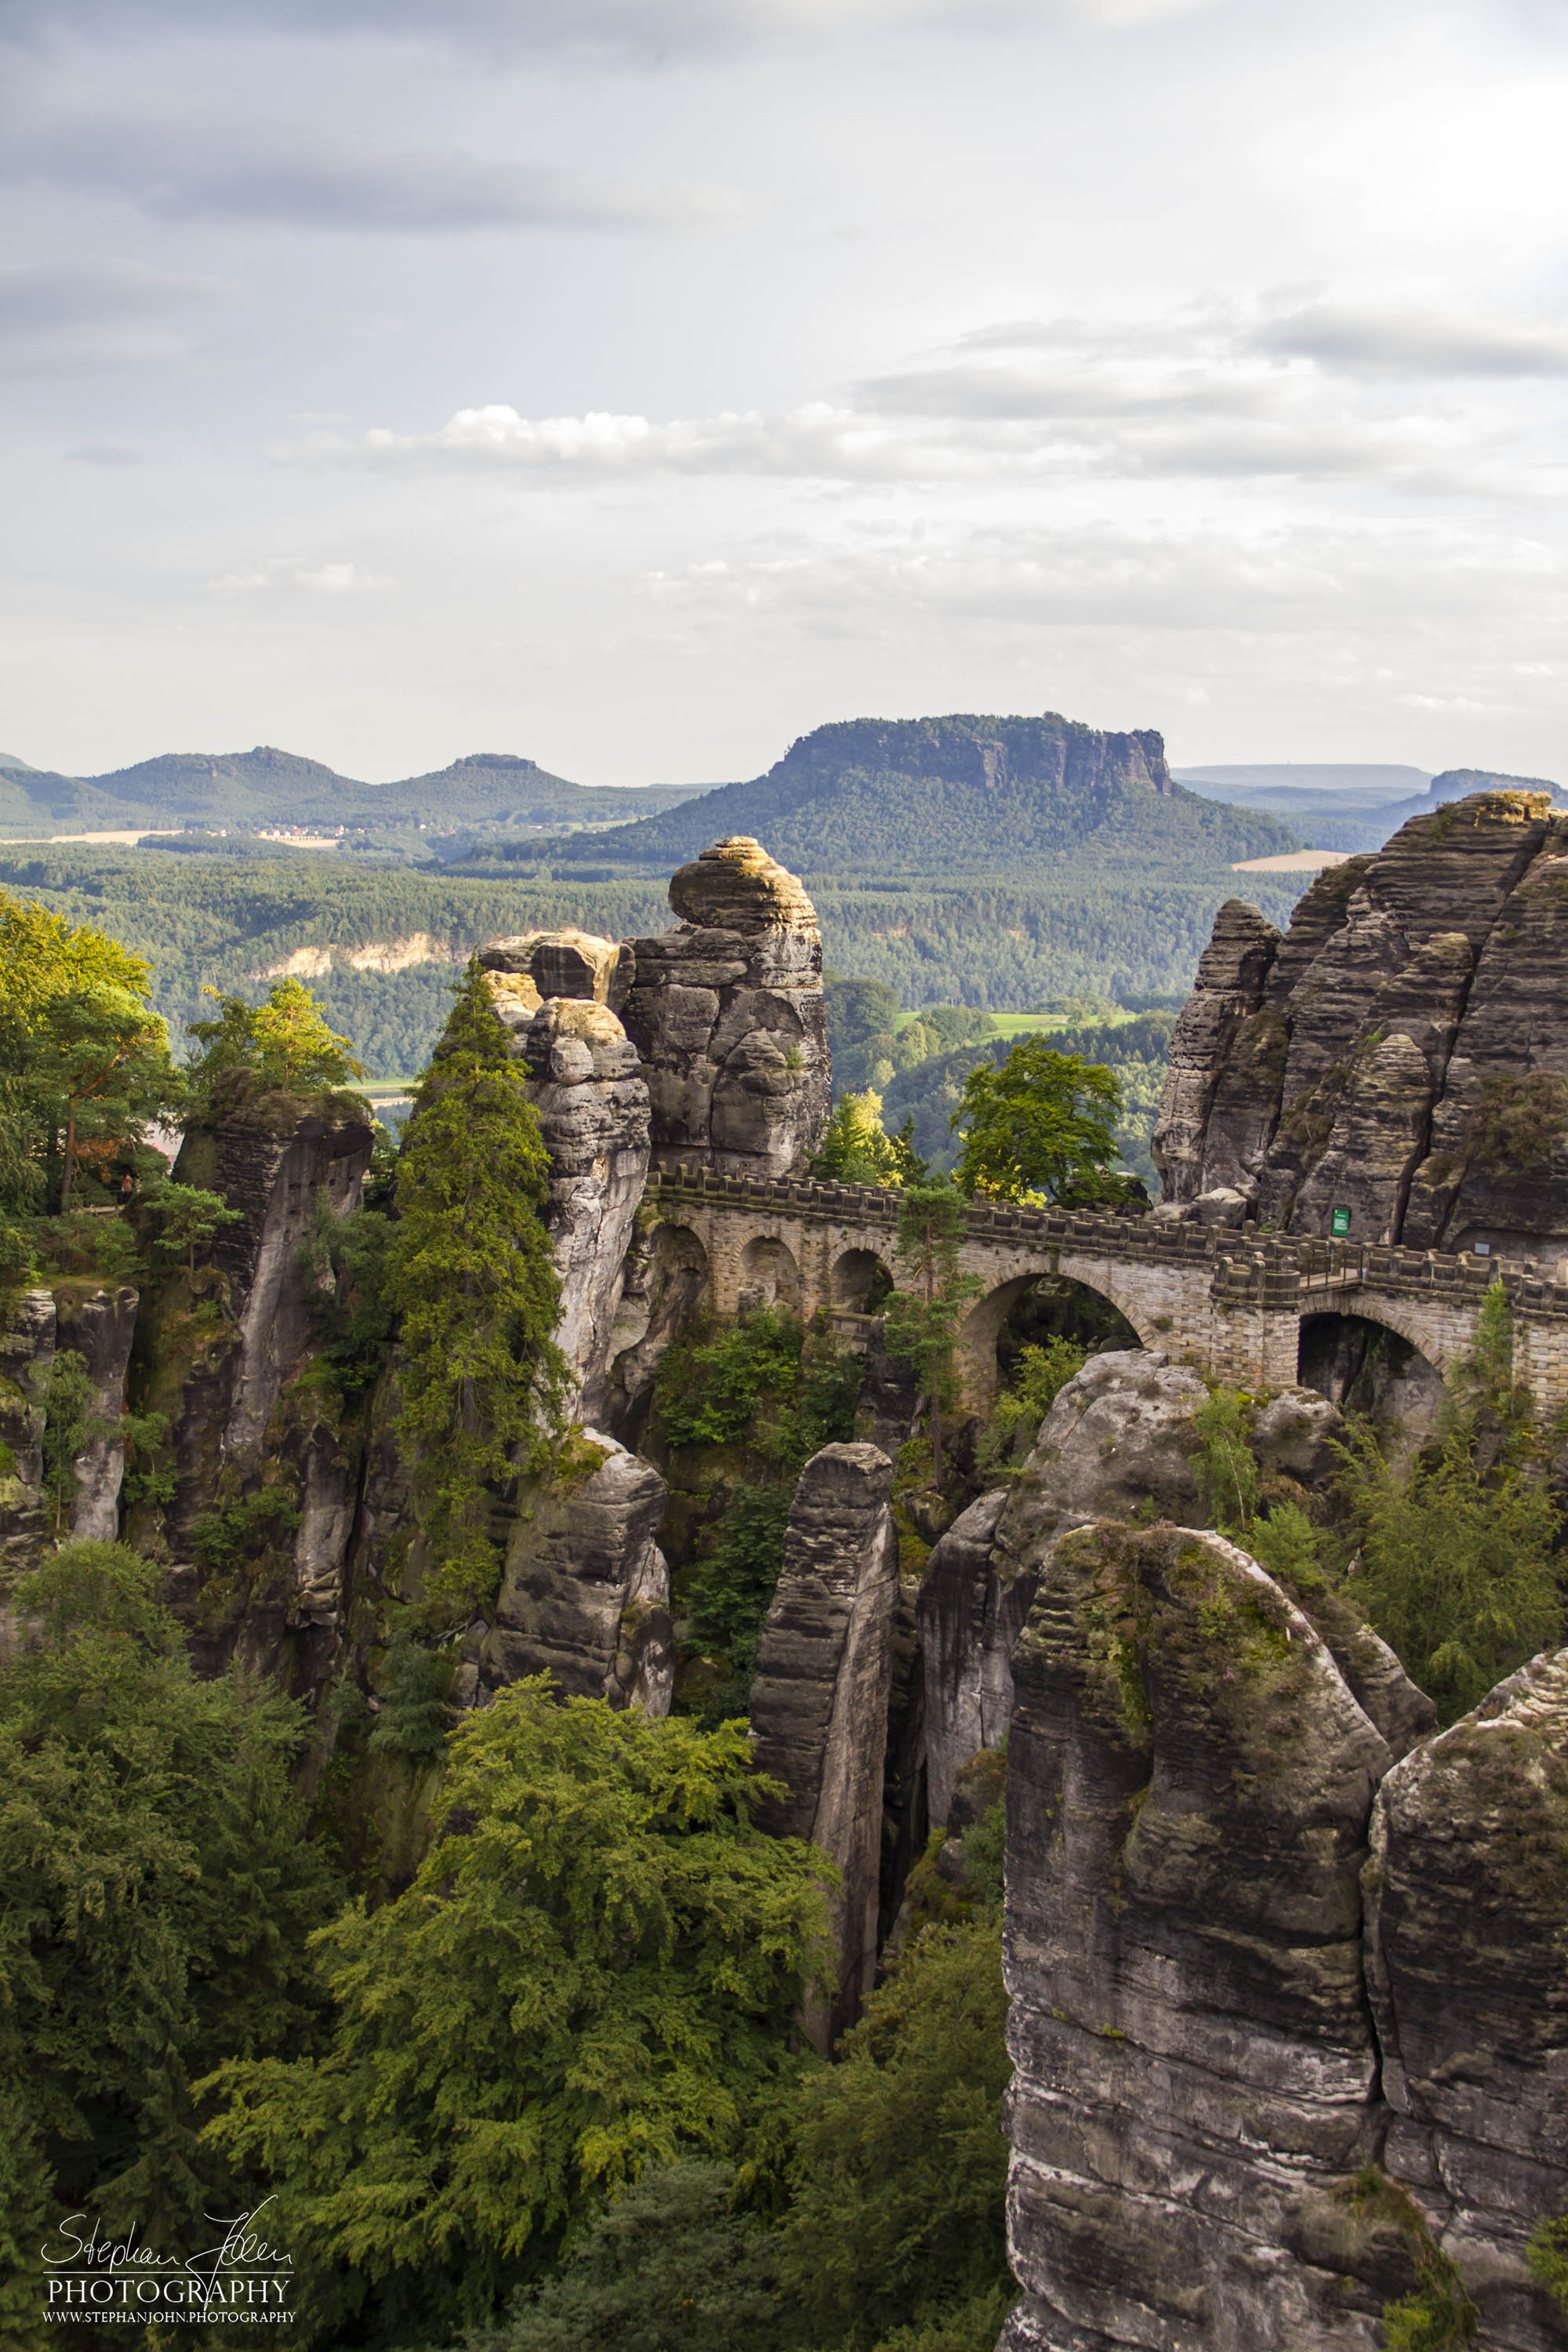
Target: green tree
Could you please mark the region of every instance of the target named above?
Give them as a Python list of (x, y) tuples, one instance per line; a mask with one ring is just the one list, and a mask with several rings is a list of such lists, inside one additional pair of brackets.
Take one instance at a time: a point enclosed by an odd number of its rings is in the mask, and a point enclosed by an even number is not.
[(402, 1447), (411, 1464), (434, 1568), (426, 1586), (429, 1597), (465, 1608), (493, 1592), (500, 1566), (491, 1526), (493, 1490), (510, 1476), (540, 1468), (563, 1409), (563, 1365), (552, 1337), (560, 1312), (560, 1286), (544, 1223), (550, 1164), (521, 1066), (513, 1060), (481, 969), (470, 963), (438, 1057), (421, 1081), (399, 1162), (396, 1228), (387, 1248), (384, 1297), (402, 1318)]
[(776, 2294), (776, 2254), (766, 2225), (736, 2207), (733, 2167), (713, 2161), (689, 2158), (647, 2169), (634, 2187), (594, 2214), (555, 2273), (518, 2297), (505, 2319), (468, 2339), (464, 2352), (784, 2352), (798, 2340)]
[(954, 1173), (960, 1190), (1020, 1202), (1037, 1200), (1084, 1206), (1125, 1198), (1127, 1181), (1108, 1172), (1117, 1159), (1115, 1127), (1121, 1103), (1121, 1086), (1111, 1072), (1072, 1055), (1060, 1055), (1037, 1036), (1018, 1039), (1001, 1066), (983, 1061), (963, 1079), (961, 1107), (951, 1124), (963, 1133), (963, 1147)]
[(121, 1545), (68, 1544), (18, 1587), (13, 1602), (31, 1638), (0, 1666), (0, 2064), (7, 2113), (0, 2166), (0, 2336), (21, 2348), (39, 2338), (37, 2260), (44, 2225), (73, 2210), (100, 2214), (107, 2238), (130, 2231), (178, 2251), (206, 2211), (237, 2211), (236, 2178), (200, 2136), (191, 2081), (229, 2054), (309, 2050), (324, 2014), (305, 1939), (328, 1916), (336, 1892), (322, 1848), (310, 1842), (289, 1772), (305, 1727), (300, 1709), (236, 1674), (204, 1681), (192, 1671), (180, 1628), (156, 1598), (160, 1572)]
[(1252, 1444), (1252, 1408), (1243, 1392), (1216, 1382), (1192, 1417), (1201, 1450), (1191, 1462), (1205, 1509), (1216, 1529), (1240, 1542), (1247, 1541), (1257, 1507), (1260, 1474)]
[(942, 1184), (913, 1184), (905, 1188), (900, 1200), (895, 1254), (912, 1287), (896, 1290), (886, 1301), (884, 1314), (886, 1342), (890, 1353), (912, 1364), (920, 1393), (928, 1407), (932, 1451), (932, 1483), (940, 1488), (943, 1477), (942, 1416), (957, 1398), (956, 1342), (962, 1310), (982, 1286), (961, 1270), (960, 1255), (965, 1229), (965, 1203), (956, 1192)]
[(203, 989), (217, 1004), (216, 1015), (188, 1024), (188, 1032), (202, 1048), (186, 1073), (197, 1102), (210, 1102), (218, 1081), (231, 1073), (247, 1072), (258, 1091), (307, 1095), (344, 1087), (365, 1074), (348, 1040), (331, 1030), (313, 994), (299, 979), (289, 977), (275, 981), (260, 1003), (253, 1006), (237, 995), (220, 996), (216, 989)]
[(1531, 2267), (1555, 2302), (1564, 2321), (1568, 2321), (1568, 2213), (1542, 2222), (1532, 2233), (1526, 2251)]
[(242, 1221), (242, 1212), (229, 1208), (220, 1193), (164, 1179), (155, 1181), (143, 1192), (141, 1204), (152, 1220), (155, 1233), (152, 1244), (154, 1256), (171, 1260), (185, 1255), (189, 1273), (195, 1275), (196, 1249), (208, 1246), (223, 1228)]
[(1005, 2217), (1007, 2156), (1000, 2107), (1009, 2076), (999, 1919), (993, 1917), (963, 1927), (928, 1928), (901, 1954), (841, 2046), (837, 2065), (805, 2077), (799, 2095), (791, 2203), (779, 2232), (781, 2284), (807, 2326), (805, 2341), (863, 2352), (898, 2328), (926, 2326), (953, 2309), (1008, 2289)]
[(1561, 1518), (1544, 1482), (1521, 1467), (1484, 1474), (1465, 1430), (1457, 1429), (1403, 1481), (1384, 1457), (1370, 1430), (1353, 1426), (1342, 1453), (1342, 1489), (1360, 1538), (1359, 1561), (1345, 1588), (1448, 1723), (1473, 1707), (1499, 1680), (1562, 1636), (1563, 1610), (1553, 1551)]
[(1031, 1444), (1061, 1389), (1080, 1371), (1088, 1359), (1087, 1348), (1059, 1335), (1051, 1335), (1043, 1345), (1026, 1344), (1021, 1349), (1009, 1385), (1000, 1392), (977, 1450), (977, 1465), (988, 1473), (1005, 1465), (1023, 1432)]
[(679, 1717), (655, 1720), (587, 1698), (558, 1703), (545, 1676), (514, 1685), (457, 1730), (434, 1811), (436, 1840), (409, 1888), (371, 1915), (357, 1902), (316, 1940), (337, 2013), (331, 2053), (321, 2062), (232, 2063), (218, 2079), (228, 2104), (212, 2132), (232, 2157), (269, 2175), (291, 2243), (317, 2266), (311, 2301), (328, 2332), (366, 2300), (372, 2341), (383, 2323), (435, 2329), (481, 2321), (599, 2207), (652, 2167), (691, 2154), (729, 2155), (793, 2069), (785, 2037), (808, 1983), (820, 1980), (826, 1912), (817, 1875), (829, 1866), (797, 1842), (767, 1837), (752, 1818), (770, 1785), (752, 1773), (743, 1725), (705, 1734)]
[(53, 1532), (58, 1536), (67, 1527), (77, 1495), (76, 1461), (85, 1450), (93, 1433), (92, 1405), (95, 1392), (86, 1360), (77, 1349), (59, 1349), (52, 1360), (45, 1395), (45, 1425), (43, 1440), (43, 1490), (51, 1512)]
[(817, 1152), (808, 1164), (813, 1174), (840, 1182), (882, 1187), (897, 1186), (904, 1181), (905, 1162), (898, 1141), (889, 1138), (882, 1124), (882, 1098), (873, 1089), (843, 1095), (835, 1107)]
[(89, 925), (76, 927), (45, 908), (0, 892), (0, 1204), (16, 1212), (36, 1207), (47, 1186), (61, 1209), (68, 1207), (81, 1163), (98, 1167), (140, 1137), (178, 1090), (169, 1058), (166, 1026), (148, 1003), (153, 977), (148, 964)]

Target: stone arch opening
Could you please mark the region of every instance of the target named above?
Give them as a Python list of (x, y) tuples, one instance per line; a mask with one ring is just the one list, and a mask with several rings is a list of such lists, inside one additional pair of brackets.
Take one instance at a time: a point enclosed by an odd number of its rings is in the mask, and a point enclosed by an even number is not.
[(1001, 1388), (1007, 1384), (1026, 1345), (1042, 1345), (1054, 1336), (1070, 1339), (1092, 1352), (1145, 1345), (1135, 1328), (1107, 1296), (1088, 1284), (1044, 1270), (1021, 1275), (1002, 1284), (976, 1304), (962, 1328), (959, 1342), (960, 1374), (965, 1405), (971, 1411), (988, 1414)]
[(739, 1303), (742, 1314), (766, 1307), (798, 1317), (802, 1309), (802, 1284), (798, 1264), (786, 1244), (773, 1236), (758, 1236), (746, 1244), (741, 1257)]
[(891, 1269), (875, 1251), (859, 1247), (845, 1250), (834, 1264), (830, 1278), (830, 1298), (833, 1307), (866, 1314), (876, 1314), (895, 1286)]
[(1443, 1397), (1443, 1373), (1418, 1347), (1386, 1323), (1364, 1315), (1323, 1312), (1302, 1318), (1298, 1351), (1298, 1381), (1386, 1429), (1399, 1423), (1410, 1443), (1420, 1444), (1435, 1430)]

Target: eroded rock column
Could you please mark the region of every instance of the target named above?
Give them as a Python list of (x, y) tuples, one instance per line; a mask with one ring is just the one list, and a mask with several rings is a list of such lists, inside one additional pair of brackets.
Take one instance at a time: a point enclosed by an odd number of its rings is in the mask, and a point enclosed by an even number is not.
[(1382, 2145), (1377, 2053), (1362, 1983), (1360, 1874), (1374, 1791), (1391, 1757), (1311, 1626), (1254, 1562), (1215, 1535), (1104, 1523), (1063, 1536), (1043, 1566), (1037, 1604), (1013, 1659), (1017, 1696), (1008, 1753), (1006, 1961), (1016, 2077), (1008, 2100), (1010, 2254), (1026, 2293), (1003, 2337), (1011, 2352), (1373, 2352), (1382, 2305), (1415, 2279), (1409, 2243), (1355, 2203), (1351, 2184)]
[(885, 1751), (898, 1580), (898, 1549), (890, 1507), (892, 1465), (881, 1450), (863, 1443), (827, 1445), (807, 1463), (797, 1486), (784, 1539), (783, 1570), (764, 1628), (750, 1703), (757, 1768), (783, 1784), (786, 1795), (763, 1816), (774, 1833), (807, 1839), (830, 1853), (841, 1871), (841, 1888), (829, 1901), (839, 1987), (831, 2003), (808, 2010), (805, 2023), (817, 2045), (826, 2050), (853, 2021), (875, 1975)]
[(1498, 1686), (1474, 1712), (1412, 1752), (1384, 1780), (1373, 1819), (1371, 1860), (1366, 1869), (1368, 1976), (1382, 2050), (1384, 2095), (1394, 2113), (1385, 2161), (1418, 2199), (1479, 2310), (1479, 2341), (1495, 2352), (1551, 2352), (1563, 2342), (1563, 2324), (1525, 2263), (1524, 2245), (1536, 2224), (1568, 2209), (1568, 1649), (1540, 1657)]

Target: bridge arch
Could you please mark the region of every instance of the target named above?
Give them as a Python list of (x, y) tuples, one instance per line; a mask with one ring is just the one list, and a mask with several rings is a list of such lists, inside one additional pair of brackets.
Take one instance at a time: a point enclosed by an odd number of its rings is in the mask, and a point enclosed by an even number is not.
[(741, 1305), (770, 1307), (798, 1317), (802, 1309), (803, 1288), (800, 1265), (793, 1251), (776, 1235), (753, 1236), (743, 1247), (739, 1264)]
[(1152, 1334), (1116, 1296), (1110, 1282), (1090, 1278), (1063, 1262), (1047, 1262), (1003, 1279), (976, 1302), (959, 1330), (957, 1350), (961, 1391), (966, 1410), (987, 1414), (994, 1402), (1001, 1381), (997, 1345), (1009, 1318), (1025, 1299), (1055, 1277), (1111, 1307), (1130, 1328), (1132, 1344), (1147, 1347), (1159, 1345), (1159, 1334)]
[(1315, 1389), (1337, 1404), (1348, 1405), (1385, 1427), (1398, 1426), (1412, 1444), (1423, 1443), (1437, 1425), (1444, 1392), (1444, 1367), (1435, 1360), (1427, 1333), (1399, 1328), (1400, 1322), (1414, 1326), (1419, 1313), (1396, 1317), (1374, 1310), (1385, 1302), (1357, 1299), (1353, 1306), (1304, 1314), (1300, 1324), (1297, 1377), (1302, 1386)]
[(830, 1306), (859, 1313), (875, 1313), (894, 1286), (894, 1276), (886, 1258), (875, 1249), (852, 1246), (842, 1251), (832, 1265), (829, 1280)]

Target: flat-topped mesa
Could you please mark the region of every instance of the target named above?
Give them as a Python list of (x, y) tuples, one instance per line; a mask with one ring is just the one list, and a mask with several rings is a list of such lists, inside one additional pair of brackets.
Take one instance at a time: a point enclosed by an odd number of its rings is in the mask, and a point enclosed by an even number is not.
[(1159, 1213), (1224, 1224), (1254, 1217), (1283, 1233), (1463, 1253), (1544, 1257), (1568, 1249), (1568, 968), (1559, 945), (1568, 901), (1568, 824), (1543, 793), (1490, 789), (1412, 818), (1382, 850), (1325, 869), (1300, 901), (1283, 940), (1238, 900), (1224, 906), (1177, 1031), (1152, 1148), (1166, 1188)]
[(782, 1174), (801, 1167), (820, 1139), (828, 1116), (831, 1083), (822, 981), (822, 945), (815, 910), (799, 882), (749, 837), (735, 836), (714, 845), (676, 873), (669, 887), (672, 908), (682, 919), (678, 929), (632, 943), (637, 971), (623, 1012), (649, 1088), (654, 1165), (662, 1168), (691, 1160), (728, 1173)]

